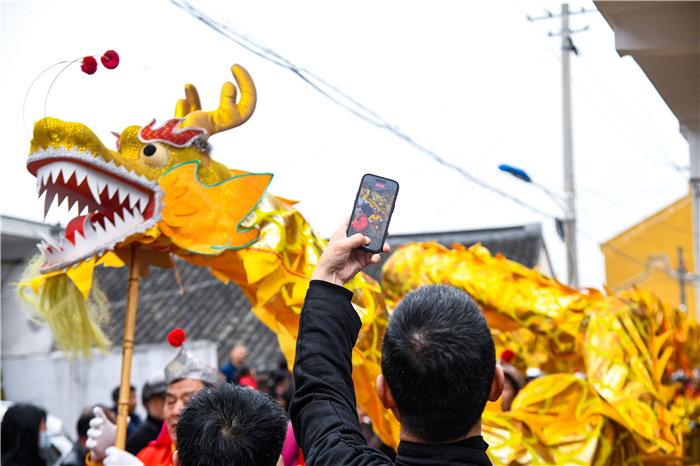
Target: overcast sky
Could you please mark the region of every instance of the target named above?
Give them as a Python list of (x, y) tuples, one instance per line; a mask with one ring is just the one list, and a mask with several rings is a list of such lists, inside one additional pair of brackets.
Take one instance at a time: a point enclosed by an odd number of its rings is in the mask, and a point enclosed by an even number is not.
[[(102, 68), (89, 77), (75, 64), (60, 74), (48, 96), (46, 116), (87, 124), (109, 147), (114, 139), (109, 132), (170, 118), (187, 82), (197, 85), (205, 111), (216, 108), (222, 83), (231, 79), (230, 66), (237, 62), (248, 69), (258, 89), (258, 105), (253, 117), (243, 126), (212, 137), (213, 158), (234, 169), (275, 173), (270, 193), (299, 201), (298, 207), (314, 228), (327, 238), (350, 209), (361, 176), (367, 172), (396, 179), (401, 185), (391, 233), (461, 230), (541, 223), (556, 274), (566, 279), (565, 251), (549, 216), (538, 215), (460, 176), (385, 130), (370, 125), (329, 101), (290, 71), (258, 57), (186, 14), (167, 0), (46, 2), (2, 2), (2, 127), (1, 212), (8, 215), (41, 221), (44, 202), (36, 199), (35, 180), (25, 168), (32, 122), (42, 118), (49, 85), (62, 67), (52, 68), (39, 79), (28, 95), (25, 122), (22, 118), (23, 100), (31, 82), (51, 64), (115, 49), (122, 62), (113, 72)], [(534, 180), (563, 194), (560, 39), (546, 34), (559, 31), (559, 19), (528, 22), (525, 15), (543, 16), (545, 8), (558, 13), (561, 4), (544, 0), (462, 1), (249, 2), (198, 0), (192, 2), (352, 96), (422, 145), (483, 181), (553, 216), (564, 216), (557, 204), (535, 187), (497, 170), (502, 162), (525, 169)], [(601, 287), (606, 277), (599, 245), (688, 192), (688, 173), (673, 166), (688, 167), (688, 145), (678, 131), (678, 122), (632, 58), (620, 58), (614, 50), (614, 35), (599, 12), (572, 16), (572, 29), (591, 28), (572, 37), (581, 55), (572, 57), (573, 130), (581, 286)], [(46, 221), (65, 223), (77, 214), (62, 207), (51, 212)], [(596, 10), (592, 2), (571, 2), (571, 10)]]

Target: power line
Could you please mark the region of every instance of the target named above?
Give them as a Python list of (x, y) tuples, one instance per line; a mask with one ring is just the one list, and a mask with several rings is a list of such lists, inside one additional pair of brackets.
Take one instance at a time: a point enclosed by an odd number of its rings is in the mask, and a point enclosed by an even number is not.
[[(685, 175), (688, 170), (688, 167), (682, 167), (674, 161), (672, 157), (664, 150), (656, 139), (647, 129), (644, 125), (620, 98), (615, 91), (608, 86), (603, 80), (599, 80), (596, 71), (591, 67), (584, 67), (591, 72), (592, 81), (597, 88), (606, 96), (608, 101), (618, 102), (619, 106), (613, 106), (620, 116), (625, 117), (618, 109), (624, 110), (628, 114), (627, 121), (633, 121), (639, 130), (634, 132), (638, 135), (643, 135), (648, 141), (652, 143), (655, 148), (657, 153), (661, 154), (671, 166), (679, 172)], [(582, 51), (580, 54), (582, 58), (589, 58)], [(579, 62), (588, 65), (586, 59)]]
[(265, 46), (255, 41), (249, 36), (236, 30), (232, 25), (221, 22), (184, 0), (168, 0), (173, 4), (188, 14), (221, 34), (246, 50), (274, 64), (284, 68), (292, 72), (326, 98), (369, 124), (388, 131), (405, 142), (427, 155), (436, 162), (458, 173), (463, 177), (476, 184), (540, 215), (550, 218), (556, 217), (526, 202), (491, 185), (469, 173), (462, 168), (444, 159), (431, 150), (412, 139), (409, 135), (390, 123), (355, 99), (306, 69), (295, 65), (289, 60)]
[[(638, 135), (642, 134), (652, 142), (656, 149), (666, 160), (667, 164), (650, 156), (649, 149), (642, 146), (635, 140), (627, 137), (618, 125), (608, 118), (607, 113), (602, 110), (587, 91), (581, 84), (578, 79), (572, 79), (573, 84), (589, 98), (587, 99), (604, 119), (618, 130), (616, 134), (621, 137), (630, 145), (636, 148), (639, 153), (643, 155), (648, 159), (662, 166), (669, 166), (680, 173), (685, 174), (687, 170), (680, 166), (663, 150), (655, 139), (646, 132), (642, 124), (633, 116), (641, 129), (641, 133), (632, 127), (628, 127)], [(521, 10), (528, 20), (532, 25), (537, 37), (539, 38), (557, 61), (561, 62), (562, 58), (547, 42), (545, 37), (541, 35), (534, 25), (534, 20), (547, 19), (552, 19), (559, 16), (550, 12), (544, 8), (546, 15), (538, 18), (532, 18), (524, 12), (518, 3), (514, 1), (517, 8)], [(585, 13), (597, 11), (598, 10), (582, 10), (578, 13)], [(619, 115), (624, 117), (616, 106), (613, 107)], [(577, 50), (577, 55), (584, 56), (582, 52)], [(616, 95), (615, 99), (620, 102), (622, 101)], [(596, 86), (601, 90), (600, 86)]]
[[(292, 72), (326, 98), (366, 122), (376, 127), (387, 130), (410, 145), (427, 155), (436, 162), (458, 173), (465, 178), (486, 189), (512, 201), (539, 215), (556, 220), (556, 216), (535, 207), (477, 178), (460, 167), (445, 160), (434, 152), (413, 140), (410, 136), (352, 97), (305, 68), (297, 66), (287, 59), (273, 50), (257, 42), (248, 35), (238, 31), (231, 25), (217, 20), (186, 1), (168, 0), (173, 4), (188, 14), (224, 36), (246, 50), (272, 63)], [(611, 246), (605, 247), (622, 257), (638, 265), (646, 267), (645, 263)], [(577, 226), (576, 232), (599, 246), (601, 242)], [(554, 55), (553, 48), (547, 47)], [(547, 45), (543, 38), (538, 34), (542, 41)], [(602, 116), (606, 115), (598, 108)], [(556, 54), (557, 60), (561, 60)], [(210, 284), (205, 282), (205, 286)]]

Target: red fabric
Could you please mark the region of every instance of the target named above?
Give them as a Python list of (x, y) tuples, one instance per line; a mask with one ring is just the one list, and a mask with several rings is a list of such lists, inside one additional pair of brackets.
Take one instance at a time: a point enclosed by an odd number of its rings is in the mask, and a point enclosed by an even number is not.
[(138, 453), (137, 458), (143, 462), (145, 466), (172, 466), (172, 453), (176, 450), (170, 436), (165, 421), (158, 436), (154, 441), (149, 442), (148, 446), (143, 449)]
[(247, 375), (245, 375), (240, 377), (239, 382), (240, 385), (245, 387), (249, 387), (253, 389), (258, 390), (258, 384), (257, 380)]

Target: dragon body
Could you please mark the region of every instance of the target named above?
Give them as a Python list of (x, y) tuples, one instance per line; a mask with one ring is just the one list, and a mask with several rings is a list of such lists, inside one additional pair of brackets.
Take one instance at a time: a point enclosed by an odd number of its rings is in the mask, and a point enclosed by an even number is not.
[[(278, 335), (280, 347), (292, 364), (300, 312), (312, 272), (326, 245), (289, 201), (267, 192), (273, 175), (232, 170), (212, 159), (208, 137), (245, 123), (255, 110), (256, 88), (246, 70), (236, 64), (231, 69), (242, 95), (231, 81), (224, 84), (218, 110), (202, 112), (196, 88), (187, 84), (184, 98), (176, 104), (175, 118), (161, 125), (130, 126), (117, 135), (116, 149), (109, 149), (86, 125), (45, 118), (36, 123), (26, 168), (36, 177), (38, 194), (46, 194), (45, 211), (51, 208), (54, 198), (80, 211), (57, 240), (47, 237), (38, 245), (42, 256), (35, 271), (28, 268), (19, 292), (51, 327), (59, 346), (68, 352), (89, 354), (94, 346), (105, 348), (110, 344), (100, 328), (104, 303), (91, 278), (95, 266), (125, 266), (133, 244), (141, 249), (141, 277), (147, 278), (149, 266), (172, 267), (176, 257), (207, 269), (222, 282), (234, 281), (251, 301), (252, 311)], [(685, 369), (698, 362), (698, 326), (643, 292), (623, 297), (607, 297), (595, 290), (574, 290), (500, 256), (494, 257), (481, 247), (448, 249), (428, 242), (400, 247), (385, 265), (382, 286), (361, 273), (345, 286), (354, 292), (353, 303), (364, 325), (353, 353), (353, 374), (358, 404), (371, 416), (373, 427), (387, 445), (397, 446), (399, 425), (392, 414), (381, 406), (375, 394), (375, 379), (381, 371), (381, 340), (392, 309), (407, 291), (429, 283), (446, 283), (468, 291), (482, 307), (494, 334), (498, 352), (511, 347), (521, 358), (514, 363), (520, 370), (537, 365), (554, 374), (529, 385), (517, 396), (512, 413), (502, 413), (496, 404), (487, 405), (483, 426), (492, 459), (501, 463), (574, 462), (596, 464), (643, 460), (674, 461), (681, 457), (680, 421), (692, 408), (675, 402), (664, 376), (666, 366)], [(653, 419), (648, 430), (635, 423), (635, 414)], [(587, 381), (568, 376), (576, 369), (587, 374)]]

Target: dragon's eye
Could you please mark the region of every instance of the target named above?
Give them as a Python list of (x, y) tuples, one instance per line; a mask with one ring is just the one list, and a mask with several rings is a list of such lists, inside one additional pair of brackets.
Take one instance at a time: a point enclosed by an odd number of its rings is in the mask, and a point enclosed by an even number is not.
[(170, 155), (168, 150), (164, 145), (157, 143), (149, 143), (142, 148), (139, 155), (139, 161), (143, 164), (155, 168), (160, 168), (166, 166), (169, 162)]

